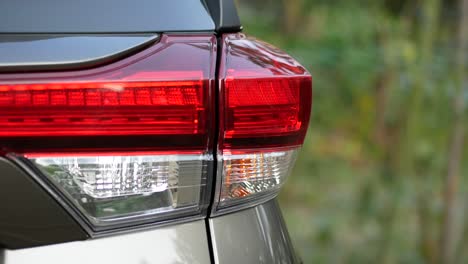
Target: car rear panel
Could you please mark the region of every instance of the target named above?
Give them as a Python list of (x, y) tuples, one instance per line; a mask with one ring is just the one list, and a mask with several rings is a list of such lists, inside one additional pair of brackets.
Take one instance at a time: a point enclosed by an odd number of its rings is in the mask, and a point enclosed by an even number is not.
[(113, 62), (135, 53), (158, 41), (160, 34), (148, 33), (146, 34), (10, 34), (0, 35), (0, 73), (17, 72), (45, 71), (72, 70), (95, 67)]
[(213, 246), (215, 263), (231, 264), (242, 263), (299, 263), (300, 261), (297, 257), (290, 241), (288, 233), (277, 202), (273, 200), (266, 203), (247, 210), (210, 219), (210, 230)]
[(126, 264), (159, 263), (199, 263), (201, 264), (210, 263), (210, 256), (204, 220), (200, 220), (194, 222), (169, 226), (140, 232), (84, 241), (80, 241), (39, 247), (17, 250), (5, 250), (3, 263), (0, 252), (0, 263), (5, 264), (25, 264), (36, 263), (59, 264), (65, 263), (69, 264), (98, 263)]
[(58, 202), (41, 188), (33, 179), (33, 178), (10, 161), (0, 156), (0, 252), (2, 246), (14, 249), (27, 247), (31, 247), (48, 244), (59, 243), (70, 241), (87, 239), (88, 235), (61, 206)]
[(0, 251), (0, 264), (18, 264), (39, 263), (60, 264), (65, 262), (70, 264), (95, 263), (130, 264), (153, 263), (198, 263), (203, 264), (212, 262), (225, 264), (236, 263), (300, 263), (290, 242), (289, 236), (276, 201), (270, 201), (255, 207), (232, 214), (217, 217), (209, 220), (211, 238), (207, 237), (206, 225), (204, 219), (188, 223), (174, 225), (128, 234), (122, 234), (114, 236), (84, 241), (78, 241), (60, 244), (16, 250), (8, 250)]
[(180, 31), (184, 32), (193, 31), (215, 31), (215, 25), (203, 1), (181, 0), (176, 1), (154, 0), (106, 0), (96, 1), (92, 0), (68, 1), (45, 0), (41, 1), (15, 0), (0, 1), (0, 33), (42, 34), (47, 33), (65, 33), (69, 34), (88, 33), (131, 33)]
[[(0, 80), (5, 92), (15, 91), (14, 101), (32, 88), (31, 103), (39, 87), (29, 86), (46, 83), (49, 77), (67, 89), (73, 89), (72, 84), (95, 81), (92, 76), (99, 76), (102, 80), (120, 81), (119, 69), (133, 64), (132, 58), (144, 58), (167, 39), (190, 39), (183, 44), (200, 51), (207, 60), (208, 74), (202, 76), (203, 85), (210, 100), (205, 121), (211, 124), (205, 128), (207, 141), (199, 151), (206, 160), (206, 188), (201, 194), (199, 210), (192, 214), (176, 215), (172, 218), (145, 218), (139, 221), (96, 229), (86, 218), (50, 180), (27, 159), (49, 155), (50, 150), (61, 155), (80, 154), (95, 148), (91, 154), (114, 153), (126, 154), (138, 151), (139, 155), (164, 155), (182, 153), (187, 145), (196, 142), (182, 137), (177, 140), (166, 140), (164, 136), (154, 137), (143, 135), (132, 138), (109, 139), (106, 134), (98, 135), (96, 140), (91, 140), (80, 130), (65, 140), (49, 135), (24, 141), (24, 137), (10, 137), (0, 152), (0, 264), (25, 263), (222, 263), (298, 263), (277, 203), (273, 198), (277, 192), (260, 199), (254, 199), (245, 206), (218, 212), (217, 202), (221, 180), (217, 174), (224, 164), (216, 161), (224, 157), (217, 143), (224, 135), (215, 135), (219, 130), (219, 98), (223, 74), (218, 73), (226, 32), (239, 32), (241, 28), (233, 0), (173, 1), (158, 0), (46, 1), (7, 0), (0, 2)], [(192, 56), (181, 55), (174, 64), (164, 60), (155, 64), (170, 67), (197, 60)], [(283, 54), (267, 46), (267, 61), (258, 65), (273, 65), (276, 54)], [(241, 52), (235, 55), (255, 61), (255, 50), (247, 56)], [(206, 45), (189, 42), (199, 38), (205, 39)], [(50, 122), (51, 118), (40, 116), (39, 121)], [(311, 78), (304, 69), (300, 78)], [(256, 43), (263, 47), (262, 43), (248, 39), (246, 44)], [(232, 34), (234, 38), (244, 40), (244, 36)], [(53, 88), (47, 96), (52, 103)], [(34, 136), (40, 129), (27, 132)], [(160, 50), (171, 52), (166, 46)], [(18, 122), (14, 117), (7, 122)], [(290, 66), (291, 61), (286, 60), (285, 65)], [(281, 75), (272, 71), (278, 79)], [(293, 147), (299, 147), (301, 143), (295, 143)], [(258, 149), (252, 155), (256, 157)]]

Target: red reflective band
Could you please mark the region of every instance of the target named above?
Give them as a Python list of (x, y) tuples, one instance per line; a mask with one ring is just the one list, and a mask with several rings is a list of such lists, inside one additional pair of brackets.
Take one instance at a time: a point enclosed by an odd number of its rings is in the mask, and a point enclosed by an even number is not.
[(129, 148), (133, 151), (180, 151), (209, 150), (213, 119), (213, 80), (214, 76), (216, 39), (212, 36), (174, 36), (162, 35), (158, 43), (139, 53), (117, 62), (93, 69), (63, 72), (0, 74), (0, 147), (19, 152), (54, 152), (125, 151)]
[(203, 81), (191, 81), (179, 82), (168, 82), (100, 83), (75, 84), (71, 83), (57, 84), (5, 86), (0, 86), (0, 136), (13, 137), (17, 136), (46, 135), (110, 135), (131, 134), (135, 135), (146, 134), (197, 134), (203, 127), (204, 97)]
[(308, 84), (307, 78), (272, 78), (270, 79), (241, 79), (239, 80), (229, 79), (225, 81), (226, 104), (227, 106), (225, 138), (246, 137), (250, 137), (254, 135), (258, 135), (263, 136), (267, 135), (274, 136), (285, 135), (292, 132), (297, 132), (304, 128), (303, 122), (307, 122), (310, 106), (306, 100), (303, 101), (299, 98), (305, 98), (310, 97), (310, 88), (301, 83)]
[(223, 113), (221, 123), (222, 127), (221, 132), (222, 149), (259, 148), (272, 147), (293, 146), (302, 145), (307, 130), (309, 121), (312, 95), (311, 86), (311, 78), (307, 71), (292, 58), (268, 44), (252, 39), (245, 38), (242, 34), (224, 36), (225, 52), (221, 67), (222, 83), (220, 103)]
[(94, 152), (73, 152), (69, 153), (65, 152), (45, 152), (33, 153), (35, 152), (21, 154), (23, 157), (31, 159), (36, 158), (62, 157), (93, 157), (100, 156), (104, 157), (121, 156), (153, 156), (160, 155), (158, 156), (171, 155), (203, 155), (203, 151), (188, 151), (180, 150), (178, 151), (134, 151), (120, 152), (116, 151)]

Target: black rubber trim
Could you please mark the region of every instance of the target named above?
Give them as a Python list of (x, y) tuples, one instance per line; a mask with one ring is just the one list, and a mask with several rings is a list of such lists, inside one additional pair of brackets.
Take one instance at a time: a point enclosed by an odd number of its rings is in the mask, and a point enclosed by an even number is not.
[(211, 193), (209, 204), (207, 211), (207, 216), (205, 220), (206, 229), (207, 235), (207, 239), (209, 246), (209, 250), (211, 263), (215, 263), (213, 243), (211, 236), (211, 230), (209, 222), (209, 218), (213, 209), (213, 205), (215, 204), (217, 183), (219, 177), (218, 172), (218, 155), (217, 151), (218, 147), (218, 140), (220, 128), (219, 119), (219, 93), (220, 85), (219, 72), (222, 54), (222, 36), (221, 34), (217, 36), (217, 46), (215, 76), (215, 89), (214, 97), (215, 105), (214, 109), (215, 113), (215, 117), (213, 137), (213, 162), (211, 174), (212, 174), (211, 189)]
[(208, 10), (215, 24), (215, 28), (218, 33), (238, 32), (243, 29), (239, 18), (236, 6), (234, 0), (205, 0)]

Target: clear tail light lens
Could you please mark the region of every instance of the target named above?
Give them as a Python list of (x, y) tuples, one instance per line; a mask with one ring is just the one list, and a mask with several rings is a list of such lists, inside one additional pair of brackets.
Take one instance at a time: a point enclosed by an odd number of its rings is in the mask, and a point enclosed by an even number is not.
[(297, 151), (302, 144), (308, 127), (312, 97), (311, 76), (302, 66), (285, 53), (266, 43), (247, 37), (242, 34), (230, 34), (223, 37), (223, 53), (220, 70), (220, 130), (218, 155), (221, 179), (218, 183), (217, 199), (218, 203), (215, 209), (215, 213), (232, 210), (236, 208), (250, 206), (275, 196), (293, 167)]
[(220, 201), (219, 206), (224, 207), (230, 204), (242, 203), (259, 198), (264, 194), (275, 194), (277, 193), (292, 169), (295, 161), (298, 148), (280, 150), (278, 149), (261, 151), (251, 150), (244, 153), (240, 152), (229, 153), (227, 150), (222, 156), (223, 180), (220, 193)]
[(72, 154), (68, 155), (46, 156), (26, 155), (30, 160), (72, 201), (75, 206), (85, 213), (94, 225), (103, 226), (114, 224), (133, 216), (143, 217), (149, 215), (169, 213), (173, 214), (177, 212), (198, 210), (202, 192), (206, 185), (208, 156), (196, 154), (181, 154), (173, 155), (161, 153), (145, 154), (134, 153), (114, 154), (109, 153), (105, 156), (91, 153), (86, 155)]

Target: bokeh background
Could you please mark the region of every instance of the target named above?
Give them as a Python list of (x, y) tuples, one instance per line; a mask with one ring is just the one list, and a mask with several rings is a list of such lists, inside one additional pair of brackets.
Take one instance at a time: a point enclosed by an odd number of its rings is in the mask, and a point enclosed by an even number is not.
[(293, 172), (280, 196), (283, 213), (295, 246), (305, 263), (468, 263), (468, 203), (466, 119), (468, 92), (468, 0), (462, 0), (270, 0), (238, 0), (237, 3), (245, 32), (282, 48), (307, 67), (313, 76), (314, 96), (312, 118), (307, 138)]

